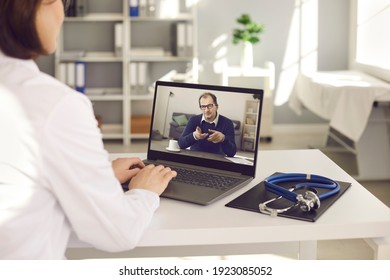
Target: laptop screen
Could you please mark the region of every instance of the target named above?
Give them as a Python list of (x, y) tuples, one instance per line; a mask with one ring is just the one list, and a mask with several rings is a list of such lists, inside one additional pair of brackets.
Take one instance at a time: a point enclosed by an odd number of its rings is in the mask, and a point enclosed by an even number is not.
[(259, 89), (240, 88), (209, 85), (156, 81), (153, 107), (152, 122), (149, 140), (148, 159), (170, 161), (237, 172), (254, 177), (256, 165), (263, 94), (263, 90)]

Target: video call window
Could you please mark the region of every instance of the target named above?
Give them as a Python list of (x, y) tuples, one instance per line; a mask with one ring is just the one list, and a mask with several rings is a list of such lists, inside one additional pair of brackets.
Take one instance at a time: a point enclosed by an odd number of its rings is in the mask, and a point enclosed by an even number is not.
[[(153, 116), (152, 133), (150, 145), (151, 150), (167, 153), (180, 153), (181, 155), (228, 161), (239, 164), (252, 165), (255, 157), (254, 151), (259, 137), (258, 126), (261, 110), (259, 109), (261, 104), (259, 100), (255, 98), (253, 94), (248, 93), (180, 87), (166, 86), (160, 85), (156, 94), (155, 105)], [(228, 130), (222, 132), (230, 136), (225, 136), (224, 141), (219, 144), (220, 149), (212, 147), (217, 144), (207, 140), (215, 130), (220, 132), (221, 126)], [(218, 123), (216, 127), (208, 123), (202, 123), (202, 115), (204, 119), (211, 117), (213, 113), (219, 114)], [(187, 143), (194, 143), (194, 146), (179, 147), (176, 145), (182, 144), (181, 138), (186, 130), (192, 133), (187, 139)], [(196, 126), (204, 128), (203, 134), (208, 134), (205, 139), (195, 140), (193, 134), (196, 129)], [(198, 100), (205, 93), (211, 93), (217, 98), (217, 104), (208, 96)], [(230, 146), (225, 145), (228, 139), (234, 142), (235, 150)], [(217, 143), (219, 138), (215, 137)]]

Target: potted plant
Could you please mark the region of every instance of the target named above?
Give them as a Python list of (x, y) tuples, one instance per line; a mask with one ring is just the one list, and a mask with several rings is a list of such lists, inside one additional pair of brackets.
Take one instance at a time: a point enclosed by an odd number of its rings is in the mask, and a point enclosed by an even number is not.
[(236, 22), (242, 25), (242, 28), (237, 28), (233, 29), (233, 44), (238, 44), (242, 42), (244, 43), (243, 50), (241, 58), (241, 67), (245, 70), (249, 69), (253, 67), (253, 44), (260, 42), (260, 35), (265, 29), (263, 24), (256, 23), (252, 21), (251, 17), (247, 14), (242, 14), (238, 19), (237, 17)]

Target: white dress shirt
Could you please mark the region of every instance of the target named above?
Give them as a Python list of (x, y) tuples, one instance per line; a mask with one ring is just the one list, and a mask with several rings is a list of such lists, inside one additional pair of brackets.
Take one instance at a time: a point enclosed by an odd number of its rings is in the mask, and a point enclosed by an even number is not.
[[(7, 114), (1, 107), (0, 124), (1, 137), (0, 144), (0, 259), (63, 259), (71, 231), (75, 232), (79, 239), (99, 249), (107, 251), (120, 251), (134, 248), (150, 222), (154, 212), (160, 203), (158, 195), (146, 190), (134, 190), (124, 193), (114, 174), (108, 155), (103, 146), (102, 137), (93, 113), (92, 105), (88, 98), (63, 84), (52, 77), (40, 72), (34, 61), (10, 58), (0, 52), (0, 83), (8, 89), (20, 104), (25, 118), (12, 114)], [(27, 125), (20, 127), (21, 122)]]

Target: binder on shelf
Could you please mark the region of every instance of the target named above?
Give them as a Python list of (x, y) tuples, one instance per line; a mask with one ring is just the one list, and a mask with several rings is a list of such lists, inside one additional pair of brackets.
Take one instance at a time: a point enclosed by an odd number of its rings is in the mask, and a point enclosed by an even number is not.
[(177, 56), (178, 57), (185, 57), (186, 55), (186, 27), (185, 23), (181, 22), (180, 22), (175, 25), (173, 25), (172, 33), (172, 45), (173, 55)]
[(138, 64), (138, 84), (137, 93), (140, 94), (146, 94), (147, 92), (146, 88), (147, 88), (146, 84), (147, 68), (147, 63), (145, 62), (141, 62), (139, 63)]
[(67, 84), (67, 64), (65, 63), (60, 63), (59, 66), (59, 72), (58, 79), (65, 84)]
[(115, 52), (116, 56), (122, 56), (123, 40), (123, 24), (121, 23), (116, 23), (114, 28), (115, 30), (114, 35), (115, 33)]
[(75, 0), (76, 6), (76, 16), (83, 16), (87, 14), (88, 10), (88, 0), (77, 0), (76, 2)]
[(149, 14), (147, 13), (148, 11), (148, 5), (147, 0), (139, 0), (139, 16), (141, 17), (145, 17)]
[(130, 65), (129, 74), (129, 78), (131, 94), (136, 93), (137, 91), (138, 86), (137, 71), (138, 66), (137, 63), (133, 62), (131, 62)]
[(76, 0), (72, 0), (74, 1), (70, 1), (69, 5), (65, 10), (65, 15), (68, 17), (76, 17), (77, 13), (76, 15)]
[(67, 63), (66, 68), (67, 68), (66, 75), (66, 80), (67, 80), (66, 84), (72, 88), (75, 88), (75, 63), (71, 62), (69, 63)]
[(84, 62), (76, 62), (75, 65), (75, 84), (76, 90), (84, 94), (85, 94), (85, 84), (86, 80), (85, 77), (86, 67), (86, 63)]
[(129, 13), (130, 17), (138, 17), (139, 15), (139, 0), (129, 0)]
[(155, 0), (146, 0), (148, 1), (147, 4), (147, 16), (151, 17), (155, 17), (156, 15), (156, 5)]
[(189, 57), (193, 56), (193, 43), (194, 45), (193, 38), (193, 26), (191, 23), (187, 23), (186, 26), (186, 44), (186, 48), (185, 55)]
[(147, 94), (147, 65), (149, 65), (145, 62), (140, 62), (136, 63), (131, 61), (129, 69), (129, 77), (130, 87), (131, 93), (132, 95)]

